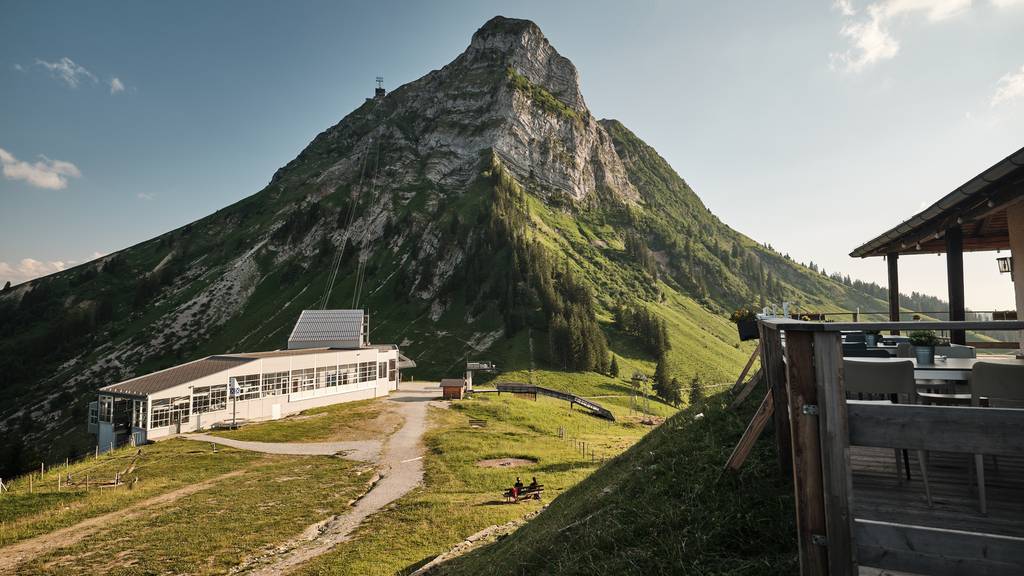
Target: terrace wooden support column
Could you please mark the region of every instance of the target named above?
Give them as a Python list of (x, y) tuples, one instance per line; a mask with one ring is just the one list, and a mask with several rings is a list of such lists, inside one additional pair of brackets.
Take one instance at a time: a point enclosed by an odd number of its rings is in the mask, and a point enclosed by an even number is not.
[(787, 331), (785, 353), (789, 403), (794, 486), (801, 576), (824, 576), (829, 574), (827, 547), (825, 504), (818, 417), (818, 397), (814, 361), (813, 332), (791, 330)]
[[(1024, 202), (1019, 202), (1008, 207), (1007, 212), (1009, 242), (1012, 260), (1012, 278), (1014, 285), (1017, 318), (1024, 318)], [(1018, 342), (1020, 342), (1020, 351), (1024, 353), (1024, 331), (1018, 331)], [(1018, 260), (1017, 255), (1022, 257)]]
[[(895, 252), (891, 252), (886, 255), (888, 270), (888, 289), (889, 311), (889, 319), (892, 321), (900, 321), (899, 291), (898, 268), (898, 262), (899, 254)], [(892, 330), (889, 334), (897, 335), (899, 330)]]
[(761, 370), (768, 389), (771, 393), (774, 407), (773, 422), (777, 446), (778, 457), (781, 474), (786, 477), (791, 477), (792, 471), (792, 461), (790, 419), (788, 408), (789, 404), (786, 381), (786, 376), (780, 332), (776, 329), (766, 327), (763, 323), (759, 323), (761, 358)]
[[(947, 254), (947, 274), (949, 298), (949, 321), (965, 321), (964, 283), (963, 260), (963, 231), (958, 225), (947, 230), (945, 234)], [(966, 344), (966, 335), (964, 330), (950, 330), (950, 342), (956, 344)]]
[(817, 332), (813, 334), (815, 379), (818, 395), (819, 409), (818, 413), (824, 495), (829, 572), (831, 576), (853, 576), (858, 573), (853, 542), (854, 521), (852, 511), (852, 476), (850, 471), (849, 434), (843, 363), (841, 334), (837, 332)]

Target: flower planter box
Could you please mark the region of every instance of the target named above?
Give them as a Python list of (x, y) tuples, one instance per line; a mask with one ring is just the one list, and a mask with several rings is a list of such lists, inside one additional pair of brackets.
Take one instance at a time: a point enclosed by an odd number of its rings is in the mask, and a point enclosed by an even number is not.
[(759, 339), (758, 324), (756, 320), (741, 320), (736, 323), (737, 325), (739, 337), (741, 341), (745, 341)]

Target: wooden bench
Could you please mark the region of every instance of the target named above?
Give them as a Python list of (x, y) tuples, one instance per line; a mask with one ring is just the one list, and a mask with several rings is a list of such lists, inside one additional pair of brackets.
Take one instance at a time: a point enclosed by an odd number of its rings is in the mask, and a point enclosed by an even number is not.
[(544, 487), (542, 484), (538, 484), (536, 487), (524, 486), (517, 496), (513, 496), (513, 490), (509, 489), (505, 490), (504, 495), (507, 503), (518, 502), (521, 500), (528, 500), (532, 499), (536, 500), (540, 500), (543, 493)]
[(487, 421), (482, 419), (470, 419), (468, 424), (472, 427), (487, 427)]

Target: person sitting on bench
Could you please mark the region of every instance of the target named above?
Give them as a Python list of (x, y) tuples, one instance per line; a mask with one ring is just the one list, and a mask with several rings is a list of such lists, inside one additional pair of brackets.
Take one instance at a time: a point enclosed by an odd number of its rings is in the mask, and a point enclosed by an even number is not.
[(515, 490), (516, 488), (517, 493), (522, 491), (523, 487), (523, 483), (522, 483), (520, 478), (516, 476), (516, 480), (514, 484)]
[(528, 485), (528, 490), (532, 491), (537, 489), (538, 485), (538, 483), (536, 477), (532, 477), (532, 480), (529, 486)]

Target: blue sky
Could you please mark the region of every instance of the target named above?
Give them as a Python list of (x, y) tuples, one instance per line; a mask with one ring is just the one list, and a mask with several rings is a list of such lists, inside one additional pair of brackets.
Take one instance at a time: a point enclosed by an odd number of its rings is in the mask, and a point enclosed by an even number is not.
[[(378, 74), (390, 89), (446, 64), (466, 47), (473, 32), (494, 14), (534, 19), (559, 51), (578, 65), (587, 102), (595, 116), (619, 119), (658, 150), (727, 224), (800, 260), (884, 283), (884, 262), (848, 258), (850, 249), (906, 218), (1024, 144), (1024, 0), (854, 0), (807, 2), (313, 2), (18, 2), (6, 4), (0, 27), (0, 280), (17, 282), (123, 248), (192, 221), (259, 190), (318, 133), (336, 122), (370, 95)], [(1013, 307), (1012, 284), (996, 272), (994, 253), (968, 256), (967, 302), (974, 309)], [(902, 288), (946, 296), (944, 259), (924, 256), (903, 259)]]

